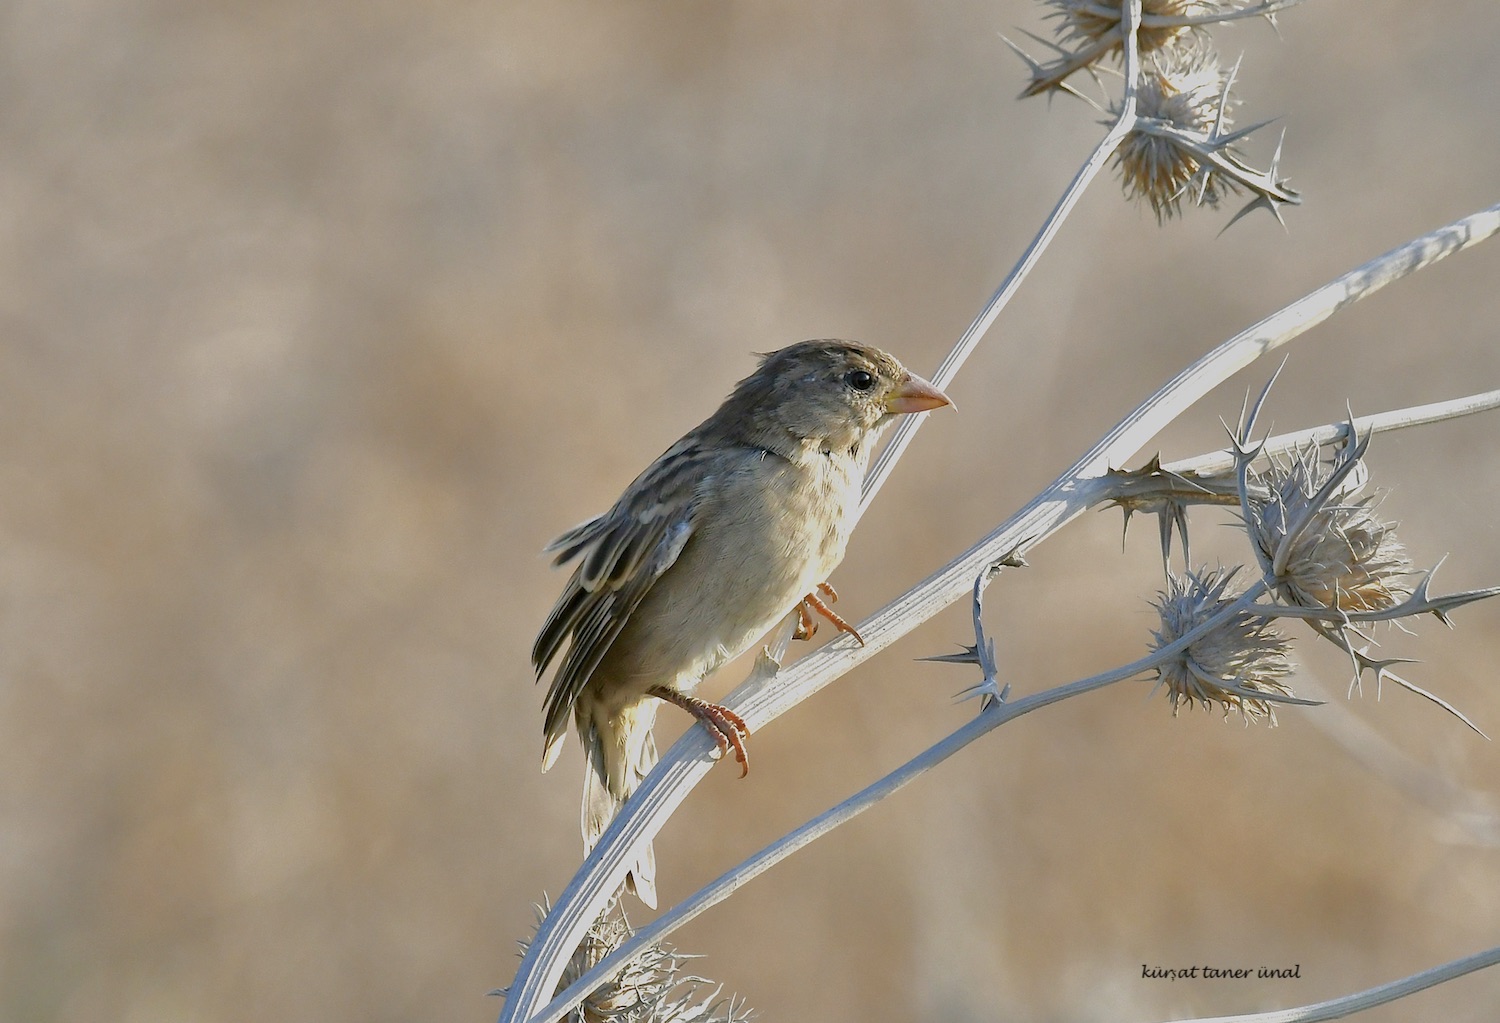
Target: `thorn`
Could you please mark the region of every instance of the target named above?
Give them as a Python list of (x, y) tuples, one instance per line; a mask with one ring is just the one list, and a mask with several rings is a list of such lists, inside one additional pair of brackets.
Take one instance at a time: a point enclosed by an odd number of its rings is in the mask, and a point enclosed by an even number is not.
[(957, 653), (923, 656), (915, 659), (919, 661), (961, 664), (976, 664), (980, 663), (976, 646), (965, 646)]
[(1259, 194), (1256, 198), (1248, 203), (1232, 217), (1216, 237), (1221, 237), (1233, 225), (1256, 209), (1266, 208), (1285, 230), (1286, 225), (1275, 202), (1264, 194)]
[[(1247, 439), (1254, 432), (1264, 405), (1274, 385), (1287, 364), (1289, 356), (1284, 356), (1274, 372), (1267, 381), (1251, 409), (1248, 421), (1245, 426), (1244, 435)], [(1265, 440), (1257, 446), (1257, 453), (1264, 448)]]
[(1226, 135), (1221, 135), (1216, 132), (1211, 139), (1215, 149), (1222, 149), (1246, 137), (1262, 128), (1275, 122), (1278, 118), (1271, 118), (1234, 131)]
[(1216, 116), (1214, 129), (1211, 135), (1217, 137), (1222, 130), (1232, 85), (1239, 71), (1243, 58), (1243, 52), (1235, 63), (1226, 77), (1220, 96), (1219, 106)]

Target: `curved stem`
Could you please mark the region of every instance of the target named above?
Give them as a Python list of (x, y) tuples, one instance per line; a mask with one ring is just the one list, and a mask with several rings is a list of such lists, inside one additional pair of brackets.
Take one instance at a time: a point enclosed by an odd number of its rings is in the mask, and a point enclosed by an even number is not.
[[(1086, 188), (1104, 167), (1119, 145), (1136, 126), (1136, 67), (1139, 61), (1134, 30), (1129, 33), (1130, 45), (1126, 47), (1125, 89), (1120, 111), (1115, 121), (1068, 185), (1055, 207), (1019, 260), (933, 374), (932, 381), (940, 390), (948, 386), (1055, 237)], [(878, 456), (864, 481), (860, 515), (868, 508), (927, 417), (926, 413), (903, 417), (889, 443)], [(1134, 8), (1139, 22), (1139, 3)]]
[[(1492, 390), (1454, 399), (1405, 408), (1353, 419), (1352, 423), (1356, 432), (1369, 435), (1450, 420), (1476, 413), (1500, 408), (1500, 390)], [(1270, 437), (1261, 446), (1263, 454), (1281, 454), (1311, 445), (1321, 445), (1348, 437), (1350, 423), (1343, 422)], [(1214, 475), (1228, 471), (1236, 465), (1233, 452), (1224, 450), (1166, 464), (1162, 469), (1179, 474)]]
[[(527, 1019), (555, 987), (573, 949), (623, 878), (624, 868), (619, 851), (647, 843), (714, 762), (705, 758), (709, 742), (702, 729), (691, 729), (671, 749), (642, 788), (631, 797), (630, 812), (618, 815), (540, 926), (515, 976), (499, 1022)], [(1126, 23), (1126, 86), (1119, 116), (1063, 193), (1056, 207), (1021, 258), (941, 364), (932, 381), (941, 388), (950, 382), (1051, 242), (1086, 187), (1095, 178), (1136, 121), (1135, 83), (1139, 61), (1136, 39), (1140, 15), (1140, 0), (1124, 4)], [(867, 509), (926, 417), (925, 413), (906, 417), (872, 467), (863, 486), (860, 516)], [(870, 654), (894, 641), (902, 632), (894, 630), (865, 648)], [(807, 689), (795, 702), (805, 698), (851, 667), (853, 662)], [(730, 696), (745, 695), (755, 682), (755, 673)], [(832, 646), (847, 647), (849, 643), (836, 641)], [(766, 720), (781, 712), (773, 708)]]
[[(1261, 580), (1223, 609), (1176, 640), (1129, 665), (1014, 701), (991, 704), (989, 709), (913, 759), (866, 788), (769, 845), (696, 892), (637, 933), (547, 1005), (531, 1023), (554, 1023), (574, 1008), (643, 949), (667, 937), (771, 867), (880, 802), (984, 734), (1030, 712), (1147, 672), (1245, 609), (1257, 614), (1277, 614), (1284, 609), (1256, 604), (1268, 588)], [(1500, 390), (1365, 417), (1351, 421), (1355, 431), (1370, 433), (1429, 424), (1500, 407)], [(1336, 423), (1268, 439), (1266, 452), (1289, 450), (1313, 441), (1328, 442), (1347, 435), (1351, 423)], [(1168, 471), (1226, 471), (1234, 465), (1232, 452), (1220, 452), (1167, 465)], [(984, 642), (975, 598), (976, 642)]]
[(1177, 639), (1128, 665), (1008, 702), (994, 701), (976, 717), (895, 770), (756, 853), (675, 906), (627, 940), (533, 1017), (529, 1023), (556, 1023), (629, 962), (641, 950), (662, 939), (726, 898), (761, 873), (887, 798), (985, 734), (1030, 712), (1141, 675), (1180, 653), (1204, 635), (1248, 609), (1265, 590), (1264, 583), (1258, 583)]
[[(1231, 338), (1180, 373), (1110, 431), (1073, 466), (1016, 515), (928, 579), (859, 625), (868, 645), (859, 648), (847, 637), (826, 645), (783, 672), (757, 671), (726, 700), (757, 730), (970, 592), (974, 575), (1004, 552), (1025, 549), (1086, 509), (1091, 485), (1112, 464), (1119, 464), (1217, 384), (1331, 316), (1336, 310), (1428, 265), (1474, 245), (1500, 231), (1499, 204), (1413, 240), (1357, 268)], [(607, 830), (539, 928), (516, 975), (500, 1017), (500, 1021), (530, 1020), (553, 992), (573, 950), (618, 887), (636, 854), (632, 851), (650, 841), (714, 763), (713, 744), (704, 729), (690, 729), (668, 752)]]
[(1481, 969), (1500, 964), (1500, 945), (1393, 982), (1323, 1002), (1283, 1010), (1189, 1020), (1182, 1023), (1310, 1023), (1343, 1018), (1396, 1000)]
[[(859, 625), (868, 645), (860, 648), (847, 638), (828, 643), (780, 674), (757, 671), (726, 700), (756, 730), (967, 594), (976, 574), (1003, 553), (1024, 548), (1089, 507), (1090, 489), (1111, 465), (1123, 463), (1180, 413), (1234, 373), (1285, 344), (1346, 306), (1413, 272), (1481, 242), (1500, 231), (1499, 204), (1413, 240), (1349, 272), (1226, 341), (1172, 379), (1111, 430), (1075, 464), (1017, 514), (948, 565)], [(554, 990), (572, 951), (617, 888), (636, 857), (634, 850), (652, 839), (713, 764), (713, 744), (703, 729), (690, 729), (671, 748), (607, 830), (540, 927), (515, 977), (500, 1021), (529, 1020)]]

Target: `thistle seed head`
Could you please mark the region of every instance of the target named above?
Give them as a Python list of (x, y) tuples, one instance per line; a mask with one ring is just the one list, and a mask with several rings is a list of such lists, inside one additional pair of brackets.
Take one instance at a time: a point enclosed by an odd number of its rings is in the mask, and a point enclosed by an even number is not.
[[(721, 989), (703, 978), (682, 972), (689, 957), (664, 944), (650, 946), (564, 1018), (568, 1023), (734, 1023), (751, 1018), (742, 1001), (719, 997)], [(631, 937), (634, 932), (617, 904), (600, 915), (571, 957), (559, 983), (559, 992), (575, 982)], [(537, 906), (539, 919), (544, 918), (549, 906)], [(519, 942), (523, 956), (530, 941)]]
[[(1241, 609), (1157, 667), (1158, 685), (1166, 687), (1175, 717), (1182, 704), (1221, 705), (1226, 715), (1237, 710), (1247, 723), (1262, 718), (1275, 725), (1272, 703), (1277, 697), (1290, 697), (1290, 687), (1283, 681), (1291, 672), (1288, 643), (1275, 629), (1270, 619)], [(1154, 632), (1156, 651), (1170, 645), (1232, 604), (1235, 598), (1225, 594), (1237, 569), (1168, 576), (1167, 588), (1155, 604), (1160, 615), (1161, 629)]]
[(1254, 481), (1270, 495), (1264, 500), (1250, 500), (1249, 535), (1262, 554), (1262, 564), (1271, 566), (1267, 581), (1283, 602), (1299, 606), (1333, 609), (1347, 613), (1379, 611), (1393, 607), (1411, 595), (1412, 564), (1394, 532), (1396, 526), (1377, 517), (1379, 495), (1357, 496), (1365, 481), (1362, 465), (1324, 494), (1330, 478), (1348, 456), (1342, 454), (1331, 463), (1323, 462), (1318, 448), (1312, 446), (1283, 463), (1275, 460), (1264, 472), (1255, 474)]
[[(1057, 34), (1065, 42), (1087, 46), (1114, 39), (1114, 46), (1118, 48), (1122, 0), (1047, 0), (1060, 23)], [(1142, 15), (1181, 18), (1208, 16), (1237, 8), (1238, 3), (1226, 3), (1215, 0), (1142, 0)], [(1201, 30), (1187, 25), (1151, 26), (1142, 25), (1138, 33), (1139, 48), (1143, 54), (1169, 47), (1187, 35)]]
[[(1115, 156), (1127, 197), (1149, 201), (1159, 221), (1178, 214), (1185, 196), (1195, 204), (1216, 206), (1224, 195), (1238, 191), (1239, 184), (1204, 157), (1206, 153), (1224, 148), (1219, 141), (1230, 122), (1229, 76), (1221, 69), (1214, 55), (1199, 46), (1160, 55), (1145, 64), (1137, 94), (1139, 116), (1148, 120), (1127, 136)], [(1175, 130), (1182, 135), (1150, 131), (1157, 124)]]

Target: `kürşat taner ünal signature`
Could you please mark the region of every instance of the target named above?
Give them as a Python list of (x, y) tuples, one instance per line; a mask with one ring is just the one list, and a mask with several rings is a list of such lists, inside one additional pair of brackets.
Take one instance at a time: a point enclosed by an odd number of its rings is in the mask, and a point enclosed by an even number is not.
[(1227, 968), (1204, 965), (1178, 968), (1167, 968), (1142, 964), (1142, 979), (1190, 980), (1203, 979), (1300, 979), (1300, 963), (1287, 967), (1271, 967)]

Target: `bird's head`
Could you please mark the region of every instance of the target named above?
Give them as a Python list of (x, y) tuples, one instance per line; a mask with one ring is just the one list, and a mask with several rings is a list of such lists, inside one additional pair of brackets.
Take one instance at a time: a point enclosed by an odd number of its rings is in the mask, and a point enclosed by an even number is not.
[(758, 370), (739, 384), (718, 414), (732, 419), (736, 428), (766, 428), (766, 433), (817, 444), (826, 451), (861, 450), (896, 416), (952, 405), (951, 400), (931, 383), (905, 369), (894, 357), (875, 347), (847, 340), (812, 340), (794, 344), (764, 356)]

